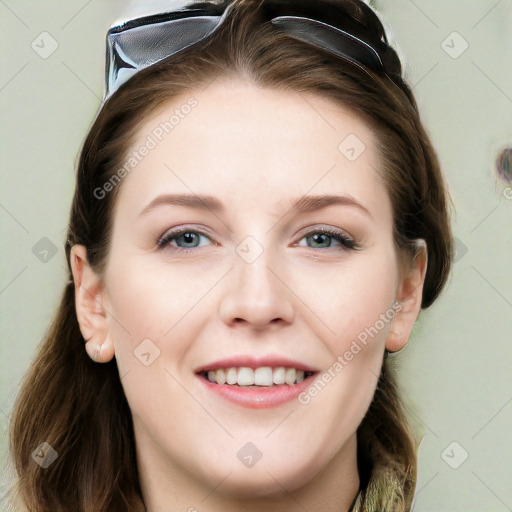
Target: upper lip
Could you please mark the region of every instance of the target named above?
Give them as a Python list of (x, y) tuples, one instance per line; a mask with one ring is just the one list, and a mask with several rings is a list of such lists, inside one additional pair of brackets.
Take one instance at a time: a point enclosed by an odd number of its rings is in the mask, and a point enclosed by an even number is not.
[(194, 373), (201, 373), (222, 368), (239, 367), (247, 367), (255, 369), (261, 367), (273, 367), (271, 368), (282, 367), (293, 368), (310, 372), (317, 372), (318, 370), (308, 365), (292, 359), (275, 355), (259, 356), (241, 355), (220, 359), (197, 368)]

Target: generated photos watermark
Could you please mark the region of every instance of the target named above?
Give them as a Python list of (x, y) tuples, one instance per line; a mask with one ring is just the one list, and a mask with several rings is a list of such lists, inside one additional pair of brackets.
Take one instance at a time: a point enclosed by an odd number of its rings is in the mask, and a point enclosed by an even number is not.
[(93, 192), (94, 197), (99, 200), (104, 199), (108, 193), (112, 191), (151, 151), (177, 126), (185, 119), (198, 104), (197, 98), (191, 97), (187, 101), (178, 108), (175, 109), (173, 114), (166, 120), (159, 123), (147, 136), (145, 140), (140, 147), (131, 151), (122, 167), (121, 167), (100, 187), (95, 188)]
[(387, 324), (393, 320), (398, 312), (402, 310), (403, 306), (401, 302), (395, 301), (390, 308), (387, 309), (385, 313), (381, 313), (379, 317), (372, 326), (366, 328), (358, 334), (357, 338), (353, 340), (349, 348), (342, 355), (338, 355), (334, 363), (327, 369), (318, 376), (308, 389), (299, 394), (298, 401), (303, 405), (307, 405), (315, 397), (347, 366), (369, 341), (382, 331)]

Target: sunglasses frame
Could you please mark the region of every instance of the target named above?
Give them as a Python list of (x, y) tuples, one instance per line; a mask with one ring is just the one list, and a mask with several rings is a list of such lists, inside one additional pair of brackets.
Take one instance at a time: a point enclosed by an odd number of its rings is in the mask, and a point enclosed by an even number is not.
[[(133, 19), (113, 26), (108, 30), (106, 38), (106, 68), (104, 101), (110, 97), (121, 86), (140, 70), (147, 68), (204, 40), (216, 32), (228, 16), (235, 2), (221, 4), (203, 3), (193, 4), (180, 9)], [(357, 66), (371, 76), (368, 70), (378, 74), (387, 72), (379, 51), (363, 39), (363, 28), (352, 18), (348, 16), (343, 20), (347, 30), (303, 14), (304, 9), (296, 9), (293, 2), (286, 5), (270, 2), (267, 7), (269, 22), (278, 29), (282, 30), (292, 37), (326, 51)], [(385, 39), (380, 45), (380, 50), (390, 50)], [(202, 8), (194, 8), (198, 4)]]

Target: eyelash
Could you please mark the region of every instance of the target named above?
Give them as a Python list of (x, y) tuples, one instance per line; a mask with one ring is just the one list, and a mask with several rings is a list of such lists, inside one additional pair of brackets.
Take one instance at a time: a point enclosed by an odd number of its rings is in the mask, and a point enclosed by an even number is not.
[[(300, 240), (316, 234), (327, 235), (336, 240), (345, 248), (341, 250), (357, 250), (358, 248), (357, 244), (350, 238), (346, 236), (343, 232), (333, 228), (318, 228), (320, 229), (310, 231), (303, 236)], [(186, 228), (180, 228), (166, 233), (158, 240), (157, 245), (159, 249), (163, 249), (170, 245), (171, 241), (185, 233), (189, 233), (201, 235), (207, 238), (211, 237), (202, 231)], [(181, 248), (172, 246), (174, 251), (182, 253), (189, 253), (199, 248), (198, 247), (192, 248)], [(327, 250), (331, 248), (323, 248)]]

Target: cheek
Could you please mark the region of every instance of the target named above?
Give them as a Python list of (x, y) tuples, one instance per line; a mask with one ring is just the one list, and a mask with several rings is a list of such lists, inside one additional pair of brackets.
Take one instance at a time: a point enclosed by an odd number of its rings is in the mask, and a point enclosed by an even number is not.
[(120, 377), (130, 375), (123, 385), (129, 401), (144, 400), (142, 393), (161, 393), (161, 385), (165, 386), (169, 393), (180, 391), (170, 375), (175, 373), (176, 369), (186, 367), (187, 358), (206, 320), (210, 318), (213, 306), (209, 301), (208, 292), (220, 278), (217, 272), (206, 274), (191, 267), (150, 262), (148, 257), (126, 257), (121, 259), (118, 255), (108, 274), (107, 284), (109, 299), (109, 327), (113, 340)]
[(134, 344), (140, 338), (153, 337), (161, 339), (185, 316), (187, 312), (204, 294), (202, 288), (206, 285), (205, 280), (201, 280), (197, 272), (189, 278), (183, 275), (183, 271), (179, 267), (148, 265), (143, 259), (133, 258), (131, 262), (125, 260), (110, 273), (108, 284), (110, 303), (115, 320), (111, 323), (113, 330), (121, 335), (121, 339), (129, 332)]
[(322, 337), (332, 357), (311, 387), (299, 397), (299, 402), (309, 410), (309, 414), (317, 419), (319, 425), (330, 425), (332, 439), (342, 439), (345, 432), (354, 432), (370, 405), (380, 373), (386, 338), (397, 311), (393, 306), (397, 281), (397, 271), (393, 251), (389, 251), (367, 257), (360, 255), (360, 259), (325, 276), (323, 292), (318, 289), (314, 300), (322, 314), (322, 320), (332, 332)]
[(173, 408), (161, 409), (162, 397), (172, 397), (173, 406), (186, 410), (190, 409), (190, 404), (177, 405), (187, 398), (174, 375), (180, 380), (174, 369), (183, 365), (195, 334), (190, 328), (185, 332), (181, 329), (187, 325), (179, 321), (190, 307), (187, 302), (193, 299), (171, 287), (177, 281), (168, 276), (163, 280), (160, 273), (153, 272), (139, 265), (129, 266), (124, 263), (110, 274), (109, 289), (110, 304), (109, 327), (114, 344), (116, 361), (124, 392), (134, 418), (151, 418), (159, 425), (172, 425), (173, 419)]
[(126, 257), (125, 261), (118, 259), (119, 263), (115, 268), (111, 268), (107, 283), (109, 299), (109, 329), (113, 340), (120, 377), (130, 374), (129, 382), (137, 382), (137, 386), (125, 388), (127, 395), (136, 396), (144, 391), (150, 393), (153, 386), (157, 386), (157, 382), (166, 368), (170, 368), (169, 361), (179, 365), (184, 358), (188, 348), (189, 338), (185, 336), (177, 336), (181, 319), (190, 307), (189, 302), (194, 299), (188, 290), (181, 291), (177, 277), (171, 273), (165, 274), (143, 266), (133, 259), (131, 264)]
[[(295, 278), (295, 285), (299, 295), (307, 298), (307, 303), (311, 304), (317, 318), (318, 334), (327, 346), (333, 358), (349, 349), (353, 340), (373, 340), (371, 347), (376, 346), (379, 352), (381, 348), (379, 342), (384, 341), (390, 325), (390, 316), (394, 317), (393, 305), (397, 283), (397, 269), (393, 250), (387, 248), (373, 254), (355, 254), (349, 261), (338, 266), (313, 272), (304, 272)], [(364, 350), (365, 355), (372, 350)], [(383, 323), (381, 319), (387, 314)]]

